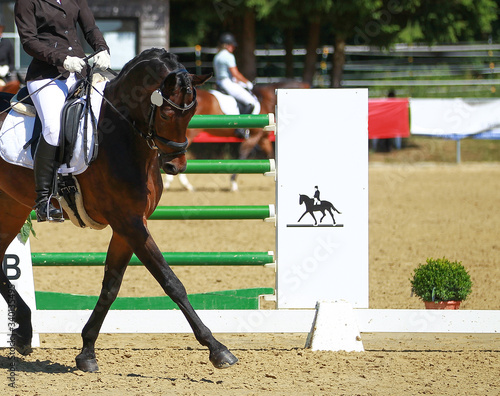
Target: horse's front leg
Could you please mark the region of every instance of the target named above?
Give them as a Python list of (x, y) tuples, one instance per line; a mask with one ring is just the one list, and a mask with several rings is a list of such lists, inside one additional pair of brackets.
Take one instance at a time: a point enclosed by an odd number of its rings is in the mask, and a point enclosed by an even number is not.
[(2, 269), (2, 265), (7, 248), (17, 235), (26, 220), (31, 208), (23, 205), (4, 193), (0, 193), (0, 213), (3, 213), (0, 223), (0, 293), (5, 300), (7, 304), (9, 312), (14, 322), (18, 324), (18, 328), (11, 330), (11, 341), (18, 352), (23, 355), (27, 355), (32, 352), (31, 341), (33, 332), (31, 318), (31, 311), (29, 307), (22, 298)]
[(299, 221), (308, 213), (310, 212), (307, 210), (301, 215), (301, 216), (298, 220), (297, 222), (301, 222)]
[[(216, 368), (225, 368), (235, 364), (238, 360), (226, 347), (214, 338), (210, 330), (203, 323), (188, 300), (187, 294), (184, 286), (171, 269), (164, 259), (161, 252), (150, 235), (143, 246), (134, 246), (134, 252), (159, 283), (169, 297), (177, 304), (189, 323), (199, 343), (209, 348), (210, 354), (209, 359)], [(137, 237), (133, 240), (137, 241)]]
[[(29, 355), (32, 351), (31, 343), (32, 335), (31, 310), (21, 297), (6, 275), (0, 267), (0, 291), (7, 304), (9, 313), (12, 317), (13, 321), (19, 325), (18, 328), (11, 330), (11, 341), (18, 352), (23, 355)], [(3, 260), (4, 254), (1, 257), (0, 264)]]
[(98, 337), (101, 327), (110, 307), (115, 300), (121, 285), (124, 273), (132, 255), (132, 250), (128, 244), (120, 237), (114, 233), (109, 245), (106, 258), (105, 269), (101, 292), (95, 307), (88, 321), (82, 331), (83, 346), (81, 352), (76, 358), (76, 363), (78, 368), (83, 371), (90, 372), (94, 372), (98, 370), (95, 352), (95, 343)]
[(315, 223), (313, 224), (316, 225), (317, 225), (317, 220), (313, 212), (313, 211), (308, 212), (310, 213), (313, 218)]

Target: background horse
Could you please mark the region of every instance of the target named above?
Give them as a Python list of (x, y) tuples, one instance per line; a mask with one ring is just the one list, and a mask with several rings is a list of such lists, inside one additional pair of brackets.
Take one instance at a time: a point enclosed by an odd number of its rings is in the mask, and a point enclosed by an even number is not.
[[(264, 114), (275, 113), (275, 109), (277, 102), (275, 90), (281, 88), (285, 89), (290, 88), (310, 88), (310, 84), (289, 80), (281, 82), (270, 84), (255, 85), (252, 91), (259, 101), (261, 106), (260, 114)], [(269, 138), (269, 132), (264, 131), (261, 127), (256, 129), (250, 129), (250, 134), (248, 139), (242, 141), (239, 150), (239, 159), (247, 159), (258, 144), (262, 150), (266, 158), (271, 159), (275, 155), (273, 145)], [(207, 91), (203, 90), (198, 90), (198, 106), (196, 114), (205, 115), (224, 115), (217, 99), (214, 95)], [(234, 137), (234, 129), (209, 129), (208, 131), (211, 135), (223, 137)], [(186, 175), (180, 175), (179, 179), (182, 185), (187, 189), (191, 191), (195, 189), (189, 182)], [(200, 129), (189, 129), (187, 134), (190, 145), (195, 138), (202, 130)], [(238, 186), (236, 180), (236, 174), (232, 174), (230, 181), (230, 191), (238, 191)], [(167, 177), (165, 185), (168, 188), (172, 179)]]
[(19, 80), (13, 80), (8, 82), (7, 82), (3, 85), (0, 86), (0, 92), (4, 92), (8, 93), (15, 94), (19, 91), (21, 83)]
[[(177, 174), (185, 169), (186, 128), (196, 109), (196, 85), (202, 84), (209, 76), (189, 75), (173, 55), (162, 49), (153, 49), (145, 51), (125, 65), (120, 74), (106, 86), (98, 125), (99, 139), (99, 154), (85, 172), (77, 176), (87, 214), (97, 223), (111, 226), (112, 234), (107, 253), (102, 288), (96, 306), (82, 332), (83, 347), (76, 359), (77, 368), (92, 372), (98, 370), (95, 353), (95, 343), (106, 315), (119, 290), (127, 266), (134, 252), (137, 256), (181, 310), (189, 322), (198, 341), (210, 349), (210, 361), (218, 368), (228, 367), (238, 361), (224, 345), (215, 339), (210, 331), (201, 321), (188, 301), (185, 288), (170, 268), (147, 228), (147, 219), (157, 206), (163, 190), (160, 165), (167, 174)], [(33, 170), (10, 164), (0, 159), (0, 263), (3, 259), (7, 247), (16, 236), (32, 210), (35, 198)], [(16, 349), (22, 354), (30, 354), (32, 333), (31, 311), (22, 298), (12, 286), (5, 273), (0, 270), (0, 291), (5, 300), (15, 304), (14, 320), (20, 325), (11, 335)], [(151, 94), (156, 91), (156, 99), (163, 99), (158, 106), (152, 105)]]
[(299, 204), (305, 203), (306, 210), (299, 219), (298, 222), (303, 218), (305, 214), (309, 213), (313, 218), (315, 222), (314, 226), (318, 224), (313, 212), (318, 211), (322, 212), (323, 216), (320, 218), (320, 224), (326, 215), (326, 211), (331, 215), (334, 225), (336, 224), (333, 212), (334, 211), (341, 214), (333, 205), (331, 202), (322, 200), (321, 199), (320, 204), (314, 205), (314, 199), (309, 197), (306, 195), (300, 194), (299, 200)]

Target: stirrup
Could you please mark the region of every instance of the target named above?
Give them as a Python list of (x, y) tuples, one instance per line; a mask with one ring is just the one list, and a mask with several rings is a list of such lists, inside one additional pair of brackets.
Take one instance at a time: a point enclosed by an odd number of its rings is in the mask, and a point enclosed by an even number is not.
[(250, 134), (250, 130), (248, 129), (238, 128), (237, 130), (236, 128), (234, 133), (236, 137), (246, 140), (249, 138)]
[(49, 198), (47, 201), (43, 201), (37, 205), (35, 207), (37, 222), (43, 222), (47, 221), (52, 222), (63, 222), (64, 220), (63, 213), (61, 209), (59, 209), (52, 205), (52, 204)]

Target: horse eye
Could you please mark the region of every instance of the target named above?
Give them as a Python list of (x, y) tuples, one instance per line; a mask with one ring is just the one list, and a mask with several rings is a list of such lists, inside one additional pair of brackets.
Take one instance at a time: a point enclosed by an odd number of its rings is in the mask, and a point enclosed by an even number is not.
[(171, 117), (167, 114), (164, 112), (160, 111), (160, 114), (161, 118), (167, 121), (170, 121)]

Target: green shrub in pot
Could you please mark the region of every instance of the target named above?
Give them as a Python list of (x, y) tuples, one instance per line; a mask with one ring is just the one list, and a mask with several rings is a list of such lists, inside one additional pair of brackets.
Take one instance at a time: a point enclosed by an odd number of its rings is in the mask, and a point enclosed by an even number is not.
[(452, 262), (443, 257), (442, 259), (427, 258), (426, 264), (419, 265), (414, 271), (413, 277), (410, 279), (413, 293), (424, 301), (431, 301), (435, 302), (446, 301), (464, 301), (471, 292), (472, 284), (470, 276), (465, 268), (461, 263), (456, 261)]

